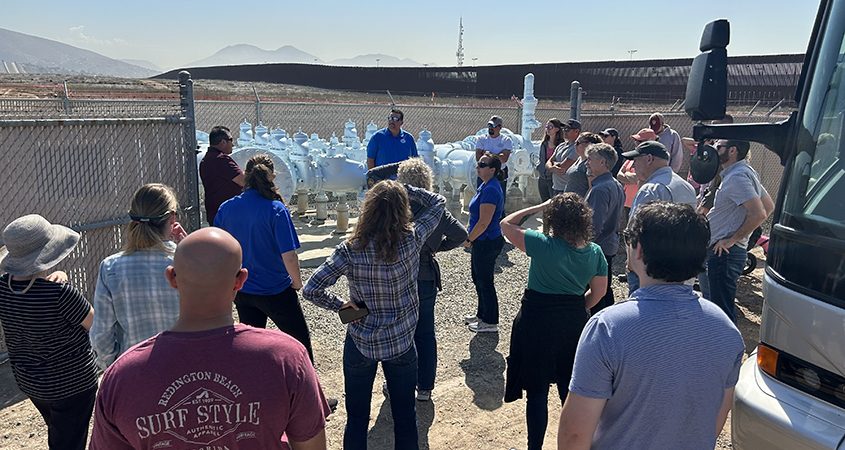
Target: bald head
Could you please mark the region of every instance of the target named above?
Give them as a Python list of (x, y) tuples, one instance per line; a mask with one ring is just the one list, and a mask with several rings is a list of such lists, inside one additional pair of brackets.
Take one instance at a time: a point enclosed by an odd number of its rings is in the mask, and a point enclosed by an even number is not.
[(175, 254), (173, 265), (166, 272), (172, 286), (178, 289), (180, 298), (181, 315), (191, 314), (197, 312), (231, 311), (231, 303), (247, 276), (246, 270), (241, 268), (242, 254), (240, 245), (229, 233), (219, 228), (210, 227), (193, 232), (178, 244)]

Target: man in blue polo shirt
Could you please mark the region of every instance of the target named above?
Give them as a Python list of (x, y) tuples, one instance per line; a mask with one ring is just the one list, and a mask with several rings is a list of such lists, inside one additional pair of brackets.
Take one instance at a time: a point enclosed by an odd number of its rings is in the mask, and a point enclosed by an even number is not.
[(401, 110), (393, 108), (388, 118), (388, 127), (377, 131), (371, 138), (367, 147), (367, 163), (368, 169), (387, 164), (399, 162), (403, 161), (411, 157), (417, 157), (418, 153), (413, 136), (401, 129), (404, 119), (404, 115)]

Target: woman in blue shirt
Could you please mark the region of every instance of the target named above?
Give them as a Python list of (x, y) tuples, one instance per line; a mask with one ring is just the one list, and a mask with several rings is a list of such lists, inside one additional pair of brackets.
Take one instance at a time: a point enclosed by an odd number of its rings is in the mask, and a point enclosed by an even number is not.
[(296, 293), (302, 286), (299, 262), (296, 250), (300, 245), (291, 217), (274, 182), (274, 165), (271, 158), (264, 153), (251, 157), (246, 166), (244, 192), (221, 205), (214, 220), (214, 225), (227, 231), (240, 242), (243, 253), (243, 265), (250, 273), (243, 287), (237, 294), (235, 302), (240, 322), (254, 327), (265, 328), (268, 316), (275, 323), (278, 329), (292, 336), (305, 346), (313, 362), (313, 356), (309, 331)]
[(471, 250), (471, 273), (478, 297), (478, 306), (476, 314), (465, 316), (464, 320), (472, 332), (498, 332), (499, 311), (497, 294), (494, 283), (494, 271), (496, 259), (503, 247), (504, 241), (501, 231), (499, 220), (504, 210), (504, 194), (497, 178), (501, 171), (501, 161), (494, 155), (486, 153), (477, 161), (477, 175), (482, 181), (469, 205), (470, 218), (469, 225), (469, 234), (463, 246)]

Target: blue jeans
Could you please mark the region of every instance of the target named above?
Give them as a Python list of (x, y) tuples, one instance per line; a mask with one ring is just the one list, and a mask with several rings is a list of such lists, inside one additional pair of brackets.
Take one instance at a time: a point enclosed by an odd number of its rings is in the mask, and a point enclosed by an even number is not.
[(734, 303), (737, 287), (737, 281), (746, 262), (747, 256), (747, 248), (735, 245), (721, 255), (716, 255), (712, 249), (708, 249), (708, 256), (706, 266), (706, 271), (699, 276), (699, 283), (701, 288), (702, 296), (714, 303), (722, 309), (735, 324), (736, 316)]
[(437, 346), (435, 334), (434, 307), (437, 294), (437, 286), (435, 280), (418, 280), (419, 314), (419, 318), (414, 337), (414, 341), (418, 356), (418, 378), (417, 385), (420, 390), (433, 390), (436, 375), (437, 359)]
[[(347, 335), (344, 345), (343, 363), (347, 418), (342, 447), (346, 450), (366, 449), (372, 397), (372, 390), (377, 368), (378, 361), (365, 357), (357, 348), (351, 338)], [(417, 382), (417, 354), (413, 345), (409, 350), (394, 359), (381, 361), (387, 386), (394, 425), (395, 449), (419, 449), (415, 397), (415, 389)]]
[(504, 238), (500, 236), (494, 239), (484, 240), (476, 240), (471, 247), (471, 274), (478, 298), (478, 304), (477, 317), (482, 321), (489, 324), (499, 324), (499, 311), (497, 294), (495, 289), (494, 278), (495, 262), (504, 245)]

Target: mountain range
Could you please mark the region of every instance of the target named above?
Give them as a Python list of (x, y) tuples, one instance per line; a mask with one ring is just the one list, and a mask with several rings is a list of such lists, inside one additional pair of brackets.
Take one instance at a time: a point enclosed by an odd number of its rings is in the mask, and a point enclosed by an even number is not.
[[(74, 75), (101, 75), (130, 78), (144, 78), (161, 73), (165, 70), (150, 61), (130, 59), (119, 60), (57, 41), (0, 28), (0, 73), (52, 73)], [(289, 45), (283, 46), (275, 50), (265, 50), (250, 44), (239, 44), (226, 47), (206, 58), (186, 64), (185, 68), (208, 66), (277, 63), (297, 63), (351, 66), (418, 67), (424, 65), (410, 59), (401, 59), (390, 55), (380, 54), (361, 55), (351, 58), (343, 58), (327, 62), (314, 55)]]

